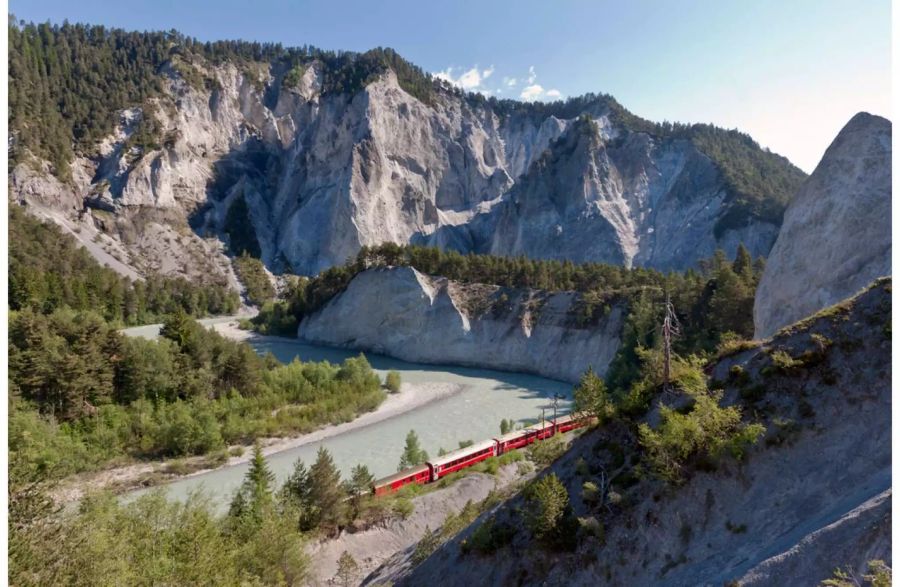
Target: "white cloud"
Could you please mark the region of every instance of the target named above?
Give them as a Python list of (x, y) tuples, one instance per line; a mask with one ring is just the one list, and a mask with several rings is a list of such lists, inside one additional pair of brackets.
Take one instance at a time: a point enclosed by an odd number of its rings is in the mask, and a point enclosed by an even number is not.
[(493, 66), (483, 71), (479, 70), (477, 65), (467, 70), (463, 71), (457, 76), (454, 75), (454, 71), (460, 68), (449, 67), (445, 70), (434, 73), (434, 77), (438, 78), (467, 91), (485, 91), (481, 86), (484, 79), (490, 76), (494, 70)]
[(503, 82), (506, 86), (510, 87), (513, 87), (517, 85), (518, 81), (516, 78), (505, 77), (503, 78)]
[(556, 89), (549, 89), (551, 90), (547, 90), (545, 95), (549, 98), (559, 98), (562, 96), (561, 92)]
[(463, 89), (470, 90), (477, 88), (481, 83), (481, 75), (477, 67), (473, 67), (462, 74), (457, 80), (459, 84)]
[(522, 99), (531, 101), (536, 100), (541, 97), (544, 92), (544, 88), (538, 84), (533, 84), (524, 88), (521, 93), (520, 96)]
[(527, 79), (527, 83), (532, 86), (535, 82), (537, 78), (537, 76), (535, 72), (535, 68), (533, 65), (529, 67), (529, 73)]

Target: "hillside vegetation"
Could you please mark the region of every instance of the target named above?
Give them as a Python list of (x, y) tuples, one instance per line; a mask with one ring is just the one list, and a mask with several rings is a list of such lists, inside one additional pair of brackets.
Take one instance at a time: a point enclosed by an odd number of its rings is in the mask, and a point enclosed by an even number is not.
[[(10, 310), (9, 329), (10, 449), (22, 467), (54, 477), (101, 468), (132, 458), (154, 458), (210, 453), (235, 443), (246, 443), (258, 437), (307, 432), (325, 424), (343, 422), (378, 406), (385, 396), (378, 377), (363, 358), (347, 360), (343, 365), (304, 363), (279, 364), (273, 357), (260, 357), (246, 344), (233, 342), (200, 326), (193, 317), (234, 311), (239, 303), (236, 294), (218, 286), (198, 287), (181, 278), (155, 278), (135, 283), (100, 265), (55, 225), (43, 223), (13, 205), (10, 209)], [(124, 337), (117, 327), (164, 321), (159, 341)]]
[[(890, 552), (890, 357), (891, 282), (879, 280), (861, 294), (785, 330), (770, 341), (734, 346), (709, 364), (675, 357), (672, 392), (664, 392), (661, 364), (646, 363), (627, 397), (607, 393), (603, 385), (587, 376), (576, 392), (576, 406), (599, 415), (601, 426), (577, 440), (573, 448), (532, 485), (439, 550), (401, 584), (423, 584), (440, 577), (443, 585), (464, 585), (473, 582), (536, 584), (816, 584), (833, 576), (858, 577), (867, 567), (878, 570)], [(632, 400), (645, 397), (638, 408)]]
[(47, 314), (63, 308), (95, 312), (111, 323), (123, 325), (133, 325), (157, 322), (165, 315), (181, 311), (197, 317), (234, 313), (241, 304), (237, 294), (224, 286), (214, 285), (198, 286), (183, 278), (152, 276), (146, 280), (133, 282), (108, 268), (100, 266), (86, 250), (54, 224), (43, 222), (29, 215), (19, 206), (11, 205), (8, 212), (10, 249), (9, 254), (9, 305), (12, 310), (29, 310)]

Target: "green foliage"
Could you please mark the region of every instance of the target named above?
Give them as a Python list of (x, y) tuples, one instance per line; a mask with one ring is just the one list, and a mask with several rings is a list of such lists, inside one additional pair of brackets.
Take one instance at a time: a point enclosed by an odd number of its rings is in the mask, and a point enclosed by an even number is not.
[(258, 314), (248, 321), (248, 329), (253, 329), (264, 335), (272, 335), (292, 337), (296, 337), (299, 323), (288, 302), (280, 301), (267, 301), (262, 304)]
[(27, 310), (48, 314), (65, 307), (81, 311), (88, 310), (99, 313), (105, 320), (128, 325), (158, 322), (163, 315), (181, 310), (195, 316), (233, 313), (239, 306), (238, 296), (224, 285), (198, 286), (182, 278), (157, 277), (134, 282), (97, 263), (86, 250), (76, 245), (75, 239), (53, 224), (43, 222), (29, 215), (20, 206), (10, 205), (9, 210), (9, 305), (11, 310)]
[(562, 439), (561, 435), (557, 434), (542, 441), (531, 444), (528, 448), (529, 457), (531, 461), (540, 466), (545, 466), (550, 464), (559, 458), (565, 452), (566, 447)]
[(346, 520), (347, 516), (346, 505), (344, 501), (347, 495), (340, 478), (340, 473), (334, 463), (330, 454), (324, 447), (320, 447), (317, 453), (317, 458), (309, 471), (309, 511), (302, 524), (303, 529), (323, 528), (328, 531), (336, 531)]
[(583, 374), (573, 393), (574, 403), (574, 412), (597, 418), (602, 422), (610, 413), (611, 407), (604, 381), (590, 368)]
[(385, 387), (392, 393), (396, 393), (400, 391), (401, 385), (401, 378), (400, 373), (394, 370), (390, 370), (386, 375), (385, 380)]
[(582, 500), (589, 505), (597, 504), (601, 498), (600, 489), (596, 484), (590, 481), (585, 481), (582, 486)]
[(471, 552), (475, 552), (484, 555), (491, 554), (511, 543), (516, 534), (516, 530), (511, 524), (498, 522), (495, 516), (491, 516), (476, 528), (471, 535), (463, 544), (462, 549), (464, 553)]
[(560, 546), (565, 545), (570, 537), (566, 534), (571, 530), (574, 522), (567, 490), (555, 474), (549, 474), (530, 484), (525, 492), (525, 525), (536, 539), (550, 546)]
[(505, 418), (501, 420), (500, 427), (501, 436), (513, 431), (515, 426), (515, 422), (512, 418), (507, 420)]
[(250, 257), (245, 250), (240, 256), (234, 260), (234, 267), (239, 278), (246, 288), (248, 298), (254, 305), (261, 306), (268, 302), (272, 301), (276, 293), (266, 272), (263, 264), (258, 258)]
[(10, 379), (14, 400), (10, 405), (10, 451), (20, 453), (34, 468), (62, 475), (96, 468), (128, 456), (140, 458), (199, 454), (223, 448), (224, 444), (249, 441), (257, 437), (309, 432), (324, 424), (345, 422), (378, 406), (385, 396), (378, 377), (363, 357), (346, 360), (343, 365), (293, 362), (286, 365), (267, 362), (245, 344), (232, 342), (198, 324), (184, 313), (173, 314), (165, 323), (158, 341), (124, 337), (95, 315), (58, 311), (48, 316), (27, 311), (12, 313), (9, 332)]
[(241, 524), (248, 524), (259, 525), (274, 503), (273, 494), (274, 475), (268, 467), (259, 445), (255, 444), (253, 448), (253, 456), (243, 482), (233, 498), (229, 510), (229, 516), (236, 519)]
[(734, 406), (720, 407), (721, 392), (702, 392), (691, 394), (694, 401), (693, 408), (688, 413), (683, 414), (666, 406), (660, 406), (660, 423), (656, 431), (645, 423), (639, 424), (639, 438), (646, 457), (653, 471), (659, 478), (672, 483), (683, 482), (685, 466), (692, 457), (707, 457), (715, 459), (726, 452), (739, 459), (743, 456), (746, 448), (756, 442), (766, 431), (762, 424), (743, 424), (740, 409)]
[(421, 448), (418, 437), (414, 430), (410, 430), (406, 438), (406, 444), (398, 467), (398, 471), (421, 464), (427, 461), (429, 457), (426, 451)]
[[(67, 180), (70, 176), (69, 166), (74, 150), (89, 154), (101, 138), (110, 134), (117, 121), (117, 112), (125, 108), (143, 105), (163, 91), (164, 79), (158, 70), (169, 56), (169, 38), (167, 33), (133, 33), (101, 26), (33, 24), (9, 22), (9, 46), (9, 119), (12, 163), (24, 160), (29, 152), (50, 162), (56, 175)], [(138, 142), (147, 143), (147, 137), (142, 137)]]
[(338, 569), (336, 578), (341, 586), (346, 587), (350, 587), (355, 584), (359, 571), (359, 567), (356, 561), (349, 552), (344, 551), (338, 559)]
[(863, 574), (861, 578), (864, 583), (859, 580), (852, 567), (836, 568), (833, 572), (832, 577), (824, 580), (819, 584), (819, 587), (861, 587), (865, 585), (872, 587), (890, 587), (892, 584), (892, 570), (883, 560), (872, 560), (868, 562), (868, 573)]
[(10, 478), (10, 528), (9, 581), (18, 585), (87, 585), (300, 584), (307, 579), (308, 561), (303, 551), (303, 538), (282, 519), (270, 512), (258, 526), (225, 526), (217, 519), (209, 502), (197, 494), (182, 502), (168, 502), (160, 492), (148, 494), (126, 504), (110, 495), (93, 496), (82, 500), (79, 509), (64, 516), (54, 515), (46, 494), (48, 487), (16, 472)]

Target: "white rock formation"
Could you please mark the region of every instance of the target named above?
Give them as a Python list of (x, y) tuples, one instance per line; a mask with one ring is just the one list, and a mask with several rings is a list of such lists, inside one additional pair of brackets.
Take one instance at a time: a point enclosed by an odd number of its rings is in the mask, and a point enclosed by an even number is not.
[(754, 308), (755, 338), (766, 338), (779, 329), (855, 294), (874, 279), (891, 274), (891, 123), (887, 119), (859, 112), (840, 132), (813, 173), (800, 189), (786, 211), (782, 227), (771, 253), (757, 291)]
[(312, 343), (366, 350), (413, 362), (461, 365), (531, 373), (575, 383), (590, 365), (602, 376), (620, 345), (619, 336), (624, 319), (622, 306), (615, 305), (595, 324), (579, 325), (575, 313), (577, 298), (573, 293), (548, 294), (544, 292), (464, 284), (424, 275), (413, 268), (371, 269), (358, 274), (344, 291), (336, 296), (320, 310), (302, 321), (298, 330), (298, 338)]
[[(99, 144), (97, 159), (76, 158), (72, 185), (35, 186), (23, 164), (13, 172), (11, 195), (21, 200), (39, 198), (74, 216), (85, 208), (115, 215), (97, 222), (105, 232), (122, 241), (133, 258), (153, 268), (168, 265), (153, 248), (133, 246), (147, 222), (170, 225), (179, 233), (189, 224), (197, 236), (217, 236), (226, 240), (228, 210), (243, 197), (249, 216), (232, 220), (251, 224), (264, 261), (273, 270), (315, 274), (354, 255), (360, 247), (388, 241), (428, 243), (470, 251), (611, 262), (668, 269), (690, 267), (720, 246), (732, 255), (740, 241), (756, 256), (768, 253), (778, 226), (760, 222), (714, 234), (729, 189), (715, 164), (687, 140), (655, 138), (620, 127), (606, 97), (587, 100), (579, 111), (563, 111), (516, 108), (506, 111), (447, 92), (438, 92), (428, 105), (406, 92), (390, 70), (355, 94), (322, 93), (324, 75), (318, 62), (307, 68), (296, 88), (283, 86), (284, 71), (262, 64), (225, 64), (216, 66), (196, 64), (198, 76), (210, 80), (203, 89), (189, 85), (172, 66), (164, 69), (168, 91), (146, 111), (125, 110), (114, 133)], [(141, 117), (155, 115), (163, 129), (160, 149), (144, 152), (127, 145)], [(197, 256), (208, 251), (199, 238), (194, 243)], [(210, 268), (191, 272), (201, 276)]]

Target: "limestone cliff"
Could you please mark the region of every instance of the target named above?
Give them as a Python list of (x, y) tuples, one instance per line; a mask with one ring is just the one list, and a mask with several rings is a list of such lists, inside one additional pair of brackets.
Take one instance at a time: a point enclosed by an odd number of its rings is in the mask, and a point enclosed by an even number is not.
[(623, 307), (615, 303), (592, 319), (580, 311), (578, 295), (571, 293), (556, 293), (474, 284), (462, 284), (439, 277), (430, 277), (408, 267), (371, 269), (358, 274), (344, 291), (336, 296), (316, 313), (303, 319), (298, 330), (298, 337), (308, 342), (371, 351), (413, 362), (470, 366), (530, 373), (571, 382), (577, 381), (589, 365), (603, 375), (617, 350), (623, 321)]
[(875, 278), (891, 274), (891, 123), (887, 119), (859, 112), (840, 132), (813, 173), (802, 186), (785, 213), (783, 225), (771, 253), (757, 291), (754, 309), (755, 338), (768, 337), (781, 328), (856, 293)]
[[(290, 80), (280, 62), (212, 63), (199, 59), (162, 65), (163, 93), (142, 106), (122, 111), (117, 129), (90, 153), (75, 157), (71, 183), (56, 182), (40, 162), (22, 163), (12, 171), (10, 196), (64, 213), (69, 220), (100, 231), (125, 250), (135, 270), (166, 270), (230, 278), (221, 258), (205, 240), (216, 239), (258, 252), (271, 270), (313, 275), (354, 255), (363, 244), (423, 242), (462, 250), (676, 269), (689, 267), (721, 246), (731, 255), (741, 241), (756, 255), (766, 255), (777, 233), (784, 195), (760, 193), (768, 211), (737, 212), (747, 195), (726, 178), (721, 164), (679, 131), (663, 130), (628, 113), (609, 96), (590, 96), (550, 105), (489, 102), (436, 85), (431, 99), (424, 101), (408, 93), (390, 68), (356, 89), (326, 91), (327, 65), (315, 60)], [(717, 129), (714, 136), (742, 147), (748, 165), (763, 160), (794, 183), (804, 175), (784, 159), (764, 152), (748, 138)], [(159, 123), (158, 143), (143, 149), (129, 141), (141, 120), (153, 116)], [(211, 255), (214, 262), (196, 268), (191, 258)], [(171, 261), (174, 255), (188, 260), (186, 269)]]

